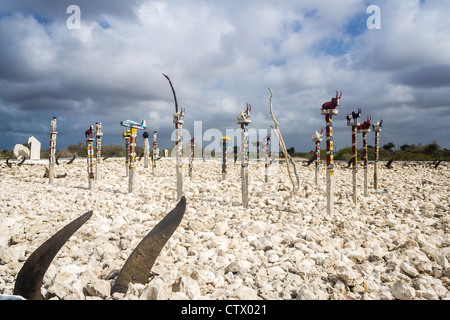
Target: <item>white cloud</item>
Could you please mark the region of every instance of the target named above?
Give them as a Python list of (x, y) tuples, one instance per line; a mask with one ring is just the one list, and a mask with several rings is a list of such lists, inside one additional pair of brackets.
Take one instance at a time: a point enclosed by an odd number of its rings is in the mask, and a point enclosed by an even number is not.
[[(172, 130), (173, 97), (168, 83), (161, 73), (169, 75), (174, 85), (180, 107), (186, 107), (186, 127), (190, 127), (189, 121), (203, 120), (206, 128), (217, 124), (218, 129), (237, 127), (235, 117), (248, 101), (252, 106), (253, 127), (270, 125), (268, 86), (274, 90), (274, 110), (286, 141), (298, 150), (309, 149), (312, 134), (325, 125), (319, 109), (323, 103), (330, 100), (335, 90), (344, 91), (336, 127), (345, 126), (345, 115), (359, 107), (376, 117), (393, 115), (392, 106), (403, 105), (409, 108), (449, 106), (450, 100), (445, 66), (449, 66), (449, 22), (446, 17), (450, 4), (442, 1), (377, 1), (382, 13), (381, 30), (364, 30), (368, 2), (359, 0), (325, 1), (229, 1), (225, 2), (197, 1), (142, 1), (124, 2), (123, 1), (80, 1), (81, 15), (81, 30), (68, 30), (66, 24), (65, 1), (56, 8), (47, 1), (39, 1), (27, 7), (25, 2), (4, 1), (0, 8), (0, 71), (0, 98), (3, 106), (31, 111), (40, 110), (43, 121), (57, 112), (68, 119), (86, 122), (92, 117), (100, 117), (111, 127), (105, 126), (106, 136), (116, 134), (113, 124), (130, 117), (140, 121), (145, 116), (151, 130)], [(441, 72), (438, 80), (432, 74), (437, 67)], [(48, 19), (44, 24), (34, 17), (39, 15)], [(352, 36), (352, 28), (359, 28), (356, 36)], [(419, 78), (425, 70), (429, 79)], [(362, 22), (364, 26), (348, 26)], [(448, 119), (444, 112), (441, 121)], [(2, 11), (13, 13), (2, 16)]]

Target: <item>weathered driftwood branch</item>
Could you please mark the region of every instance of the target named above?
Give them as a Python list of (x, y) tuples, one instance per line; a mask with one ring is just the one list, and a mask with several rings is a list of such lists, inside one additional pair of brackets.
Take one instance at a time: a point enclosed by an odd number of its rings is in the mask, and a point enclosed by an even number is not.
[[(297, 191), (298, 187), (295, 183), (290, 170), (289, 162), (291, 162), (293, 165), (295, 170), (295, 164), (293, 164), (293, 160), (291, 158), (288, 154), (286, 148), (285, 144), (280, 131), (278, 127), (278, 123), (274, 116), (273, 111), (272, 102), (273, 96), (273, 92), (270, 87), (269, 90), (271, 94), (270, 99), (270, 114), (273, 121), (274, 121), (275, 127), (272, 127), (279, 140), (279, 143), (282, 149), (286, 161), (286, 165), (289, 177), (293, 186), (293, 188), (291, 192), (291, 194), (295, 193)], [(297, 177), (297, 182), (298, 180), (298, 176), (296, 172), (295, 173)]]
[[(300, 181), (299, 176), (297, 172), (297, 169), (294, 161), (290, 155), (286, 153), (284, 153), (287, 158), (292, 165), (294, 169), (293, 170), (296, 177), (297, 185), (297, 190), (299, 187)], [(279, 129), (275, 130), (273, 126), (270, 126), (274, 131), (278, 139), (281, 141), (282, 137), (280, 140), (280, 133)], [(288, 169), (289, 171), (289, 166)], [(292, 179), (291, 180), (292, 182)]]

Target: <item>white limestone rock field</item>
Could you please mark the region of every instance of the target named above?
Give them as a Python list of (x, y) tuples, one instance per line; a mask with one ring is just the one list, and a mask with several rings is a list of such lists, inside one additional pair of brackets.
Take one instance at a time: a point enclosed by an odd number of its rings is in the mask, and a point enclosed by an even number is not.
[(152, 269), (153, 274), (145, 284), (130, 284), (127, 292), (110, 295), (111, 287), (118, 273), (135, 247), (165, 215), (177, 205), (175, 160), (162, 157), (153, 176), (151, 167), (144, 169), (143, 160), (138, 163), (135, 176), (135, 193), (128, 193), (128, 179), (125, 175), (125, 162), (123, 158), (109, 158), (100, 165), (100, 174), (92, 191), (88, 189), (86, 159), (77, 159), (70, 165), (63, 159), (55, 169), (56, 174), (68, 174), (51, 185), (43, 176), (49, 161), (27, 161), (19, 168), (16, 161), (11, 168), (0, 162), (0, 295), (12, 295), (17, 274), (30, 254), (49, 238), (74, 219), (91, 210), (94, 214), (66, 243), (57, 254), (45, 275), (41, 291), (47, 299), (214, 299), (283, 299), (320, 300), (376, 299), (435, 300), (450, 298), (450, 172), (448, 163), (442, 163), (436, 168), (429, 163), (408, 162), (396, 163), (389, 170), (380, 162), (378, 171), (378, 189), (387, 193), (373, 192), (373, 164), (369, 164), (369, 195), (363, 196), (363, 168), (358, 169), (358, 203), (354, 205), (352, 197), (352, 174), (346, 163), (337, 163), (334, 177), (335, 199), (333, 216), (326, 215), (325, 170), (321, 166), (319, 187), (314, 185), (314, 167), (296, 162), (301, 185), (297, 194), (290, 196), (291, 184), (284, 163), (273, 163), (268, 183), (264, 183), (264, 163), (252, 161), (249, 166), (249, 207), (245, 210), (241, 204), (240, 164), (229, 163), (227, 179), (222, 181), (220, 160), (195, 160), (192, 179), (188, 175), (188, 167), (185, 162), (183, 189), (187, 202), (184, 218), (162, 250)]

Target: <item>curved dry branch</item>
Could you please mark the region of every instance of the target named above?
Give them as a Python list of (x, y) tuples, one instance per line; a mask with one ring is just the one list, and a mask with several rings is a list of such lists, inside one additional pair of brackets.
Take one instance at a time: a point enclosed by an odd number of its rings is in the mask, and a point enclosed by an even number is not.
[[(270, 87), (269, 89), (270, 93), (271, 93), (269, 105), (270, 105), (270, 113), (271, 117), (275, 124), (274, 131), (278, 138), (286, 161), (286, 165), (289, 177), (293, 186), (291, 193), (293, 193), (297, 191), (297, 187), (293, 179), (290, 169), (289, 162), (293, 162), (293, 161), (289, 155), (288, 155), (285, 144), (280, 131), (278, 127), (278, 123), (274, 116), (273, 112), (272, 103), (273, 96), (273, 92)], [(295, 173), (298, 181), (298, 176), (296, 172)], [(295, 164), (294, 167), (295, 169)]]

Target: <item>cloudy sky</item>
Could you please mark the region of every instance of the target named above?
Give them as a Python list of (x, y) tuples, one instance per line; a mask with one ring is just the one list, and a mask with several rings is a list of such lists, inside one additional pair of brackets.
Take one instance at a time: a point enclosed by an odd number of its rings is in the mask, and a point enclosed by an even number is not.
[[(325, 127), (324, 117), (320, 115), (321, 104), (330, 100), (336, 89), (343, 92), (338, 116), (334, 117), (335, 149), (351, 146), (351, 129), (346, 126), (346, 115), (361, 107), (364, 120), (370, 114), (373, 121), (384, 119), (380, 145), (392, 142), (396, 145), (437, 142), (442, 148), (449, 148), (450, 100), (450, 0), (342, 0), (338, 1), (312, 0), (230, 0), (224, 1), (190, 0), (183, 1), (45, 0), (0, 0), (0, 149), (7, 150), (33, 136), (42, 142), (42, 149), (48, 148), (52, 116), (58, 117), (57, 150), (84, 141), (84, 131), (94, 122), (102, 122), (104, 135), (103, 145), (123, 144), (121, 120), (147, 121), (148, 132), (158, 131), (159, 148), (172, 147), (174, 102), (170, 86), (161, 73), (168, 74), (175, 88), (179, 106), (186, 109), (184, 128), (204, 147), (210, 145), (213, 137), (239, 128), (236, 122), (237, 115), (248, 103), (252, 105), (250, 129), (268, 131), (273, 124), (269, 112), (269, 87), (274, 91), (273, 108), (287, 146), (305, 152), (315, 148), (310, 136)], [(75, 12), (67, 8), (75, 4), (80, 10), (79, 20)], [(378, 6), (380, 14), (368, 9), (371, 5)], [(138, 134), (138, 144), (142, 145), (142, 130)], [(371, 132), (368, 143), (373, 145), (374, 136)]]

